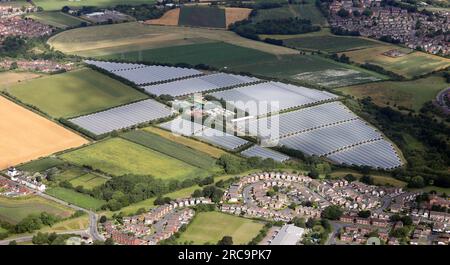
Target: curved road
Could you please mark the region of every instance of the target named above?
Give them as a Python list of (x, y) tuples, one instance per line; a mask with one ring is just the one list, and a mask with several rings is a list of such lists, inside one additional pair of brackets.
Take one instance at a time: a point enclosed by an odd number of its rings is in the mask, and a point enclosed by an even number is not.
[[(66, 206), (75, 210), (79, 210), (84, 212), (89, 215), (89, 227), (85, 230), (73, 230), (61, 232), (55, 232), (58, 234), (76, 234), (81, 235), (90, 234), (93, 240), (97, 240), (104, 241), (105, 240), (103, 236), (99, 234), (97, 224), (98, 217), (96, 213), (90, 210), (82, 208), (78, 206), (71, 204), (49, 195), (41, 192), (35, 192), (35, 195), (40, 196), (44, 198)], [(9, 242), (13, 241), (20, 242), (24, 242), (31, 241), (33, 235), (29, 235), (27, 236), (7, 239), (5, 240), (0, 240), (0, 245), (5, 245), (9, 244)]]

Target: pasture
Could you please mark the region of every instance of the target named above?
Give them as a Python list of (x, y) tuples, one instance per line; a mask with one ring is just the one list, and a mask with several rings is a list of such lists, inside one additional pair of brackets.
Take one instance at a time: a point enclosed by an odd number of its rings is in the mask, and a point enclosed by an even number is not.
[(187, 163), (193, 166), (201, 168), (207, 170), (214, 170), (216, 166), (216, 160), (204, 153), (200, 152), (196, 150), (169, 140), (158, 135), (145, 131), (132, 131), (121, 135), (121, 137), (132, 142), (139, 144), (151, 149), (182, 161)]
[(100, 208), (105, 202), (105, 201), (97, 199), (86, 194), (80, 193), (73, 190), (60, 187), (53, 187), (46, 190), (46, 193), (50, 195), (66, 202), (86, 209), (90, 209), (95, 210)]
[(210, 28), (226, 28), (226, 22), (225, 9), (217, 7), (199, 6), (184, 6), (180, 8), (180, 11), (178, 25), (181, 26), (207, 27)]
[(75, 27), (80, 26), (81, 23), (85, 22), (87, 22), (83, 20), (78, 18), (58, 11), (47, 12), (43, 12), (31, 13), (27, 15), (26, 16), (26, 17), (57, 28), (64, 29), (71, 27)]
[(243, 38), (230, 31), (216, 29), (163, 26), (149, 25), (133, 22), (110, 25), (105, 25), (93, 27), (78, 28), (62, 32), (50, 38), (48, 43), (57, 50), (66, 53), (75, 54), (83, 56), (99, 56), (151, 49), (161, 47), (173, 46), (196, 40), (224, 42), (238, 46), (249, 48), (276, 55), (287, 54), (298, 54), (296, 50)]
[[(399, 48), (398, 46), (390, 45), (382, 45), (380, 46), (345, 52), (346, 55), (350, 57), (350, 60), (360, 64), (368, 63), (380, 66), (387, 70), (394, 72), (407, 78), (411, 78), (446, 68), (450, 66), (450, 59), (445, 58), (417, 51), (411, 51), (407, 49)], [(406, 55), (399, 57), (390, 57), (383, 54), (385, 51), (396, 49), (406, 52)]]
[(207, 243), (216, 244), (224, 236), (231, 236), (233, 240), (233, 244), (238, 245), (246, 244), (250, 241), (257, 235), (264, 225), (264, 224), (252, 220), (217, 212), (200, 212), (195, 216), (193, 220), (189, 225), (186, 231), (182, 233), (180, 237), (177, 241), (181, 243), (193, 241), (194, 244), (203, 244)]
[(181, 161), (145, 147), (120, 138), (115, 138), (100, 142), (89, 146), (61, 155), (62, 159), (79, 166), (88, 165), (93, 168), (109, 174), (113, 176), (118, 176), (127, 174), (144, 175), (149, 175), (163, 179), (179, 179), (187, 177), (202, 177), (207, 175), (207, 171), (198, 168)]
[(45, 212), (49, 213), (65, 218), (70, 216), (74, 211), (69, 208), (52, 201), (36, 196), (29, 196), (25, 197), (19, 198), (14, 198), (0, 197), (0, 220), (15, 224), (19, 222), (30, 214), (40, 214), (41, 212)]
[(14, 72), (9, 71), (5, 72), (0, 72), (0, 91), (6, 90), (12, 86), (18, 83), (32, 79), (40, 77), (42, 75), (38, 74), (29, 72)]
[(83, 115), (146, 98), (146, 95), (118, 81), (91, 69), (86, 68), (61, 74), (53, 75), (37, 79), (17, 85), (8, 90), (9, 93), (23, 102), (35, 106), (44, 112), (56, 118), (63, 117), (70, 117)]
[(70, 183), (74, 186), (72, 187), (82, 186), (84, 189), (91, 190), (98, 186), (99, 186), (107, 182), (108, 179), (105, 178), (95, 174), (89, 173), (88, 173), (72, 179), (71, 178)]
[(41, 6), (45, 11), (56, 10), (61, 10), (62, 7), (67, 6), (75, 7), (90, 6), (105, 7), (109, 7), (121, 4), (142, 4), (146, 3), (147, 4), (156, 2), (152, 0), (75, 0), (77, 1), (69, 0), (33, 0), (36, 6)]
[(32, 161), (31, 161), (18, 167), (21, 170), (31, 172), (42, 172), (48, 169), (64, 164), (64, 161), (61, 160), (55, 157), (47, 157), (45, 158), (40, 159)]
[(0, 169), (2, 169), (52, 154), (64, 150), (80, 146), (89, 142), (80, 136), (49, 120), (8, 100), (4, 97), (0, 97), (0, 116), (3, 120), (0, 124), (0, 151)]
[(449, 86), (448, 85), (443, 77), (439, 76), (429, 76), (429, 77), (417, 79), (412, 81), (391, 81), (371, 83), (360, 85), (339, 88), (338, 90), (346, 94), (361, 98), (370, 96), (377, 105), (384, 106), (388, 104), (392, 106), (394, 105), (406, 107), (418, 111), (422, 107), (424, 103), (433, 100), (439, 91)]
[(164, 130), (154, 127), (149, 127), (142, 129), (144, 130), (160, 136), (173, 142), (175, 142), (199, 151), (208, 155), (214, 158), (218, 158), (227, 152), (221, 149), (212, 146), (205, 143), (182, 136), (176, 135), (168, 131)]

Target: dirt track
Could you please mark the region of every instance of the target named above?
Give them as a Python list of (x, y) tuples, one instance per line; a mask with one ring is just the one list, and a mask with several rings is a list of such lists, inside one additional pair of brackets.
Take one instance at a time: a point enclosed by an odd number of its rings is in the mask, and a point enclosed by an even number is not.
[(0, 169), (2, 169), (41, 157), (46, 156), (59, 151), (80, 146), (88, 142), (87, 140), (68, 130), (16, 104), (1, 96), (0, 97), (0, 154)]

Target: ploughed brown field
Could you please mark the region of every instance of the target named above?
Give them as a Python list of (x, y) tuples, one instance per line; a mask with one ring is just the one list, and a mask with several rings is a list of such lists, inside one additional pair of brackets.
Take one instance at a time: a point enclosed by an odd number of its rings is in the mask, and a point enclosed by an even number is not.
[(87, 140), (57, 124), (0, 96), (0, 169), (2, 169), (45, 156), (67, 149), (73, 148), (88, 143)]

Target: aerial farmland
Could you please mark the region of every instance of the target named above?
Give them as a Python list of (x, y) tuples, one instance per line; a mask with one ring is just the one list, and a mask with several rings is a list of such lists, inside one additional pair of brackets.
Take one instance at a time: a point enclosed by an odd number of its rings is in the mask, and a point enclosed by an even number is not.
[(450, 226), (448, 212), (450, 127), (448, 113), (450, 70), (448, 28), (444, 7), (427, 10), (436, 3), (360, 1), (339, 0), (200, 2), (93, 0), (0, 1), (0, 126), (0, 245), (146, 245), (150, 256), (156, 245), (236, 245), (251, 249), (253, 245), (298, 245), (351, 245), (372, 244), (395, 245), (447, 245)]

